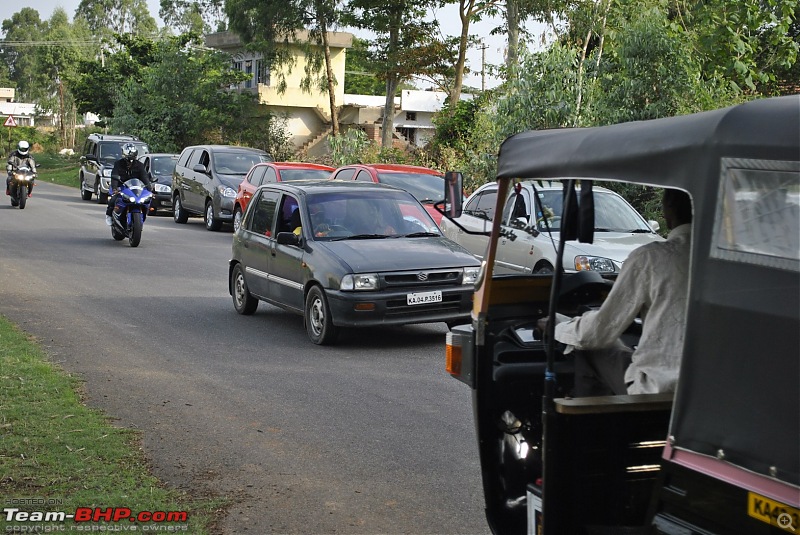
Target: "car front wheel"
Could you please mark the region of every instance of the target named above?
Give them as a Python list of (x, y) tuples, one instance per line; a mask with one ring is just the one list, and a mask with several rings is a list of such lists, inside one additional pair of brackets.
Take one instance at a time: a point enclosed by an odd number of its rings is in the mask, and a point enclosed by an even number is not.
[(333, 343), (338, 335), (338, 328), (333, 325), (330, 309), (325, 294), (321, 287), (317, 286), (313, 286), (309, 291), (306, 298), (304, 320), (308, 335), (312, 342), (318, 345), (327, 345)]
[(233, 222), (234, 231), (238, 231), (241, 225), (242, 219), (242, 209), (237, 206), (235, 209), (234, 213)]
[(175, 222), (181, 224), (185, 224), (188, 220), (188, 215), (183, 208), (181, 199), (179, 195), (176, 195), (173, 204), (173, 218)]
[(250, 293), (245, 280), (243, 270), (240, 264), (237, 264), (232, 271), (231, 276), (232, 297), (234, 306), (238, 313), (244, 315), (251, 315), (256, 311), (258, 304), (258, 299), (252, 296)]
[(213, 204), (210, 200), (206, 203), (205, 216), (205, 225), (207, 230), (212, 231), (217, 231), (221, 229), (222, 223), (219, 219), (215, 218), (214, 213)]

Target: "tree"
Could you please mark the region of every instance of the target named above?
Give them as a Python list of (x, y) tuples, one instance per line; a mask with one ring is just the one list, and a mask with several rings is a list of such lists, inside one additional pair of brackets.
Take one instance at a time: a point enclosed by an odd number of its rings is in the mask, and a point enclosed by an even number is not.
[(141, 68), (139, 80), (128, 79), (114, 97), (114, 111), (110, 124), (114, 130), (134, 133), (146, 140), (157, 151), (178, 152), (185, 146), (202, 143), (242, 143), (264, 149), (276, 156), (287, 156), (288, 137), (280, 122), (257, 107), (252, 93), (231, 92), (228, 88), (241, 82), (246, 75), (232, 69), (227, 55), (219, 52), (182, 46), (178, 40), (156, 46), (147, 65)]
[(173, 28), (180, 33), (197, 33), (201, 34), (213, 31), (221, 31), (227, 27), (223, 0), (160, 0), (160, 7), (159, 14), (166, 25)]
[(345, 93), (350, 94), (373, 95), (383, 95), (385, 90), (385, 83), (380, 80), (378, 76), (379, 67), (372, 61), (369, 55), (369, 50), (370, 42), (356, 37), (353, 40), (352, 46), (347, 53), (346, 73), (344, 84)]
[(89, 28), (98, 39), (111, 42), (113, 33), (123, 34), (127, 33), (146, 36), (155, 34), (158, 30), (157, 23), (150, 13), (146, 0), (81, 0), (75, 13), (75, 18), (85, 20)]
[[(350, 0), (342, 19), (348, 26), (369, 30), (377, 34), (369, 54), (378, 68), (380, 77), (385, 83), (385, 100), (382, 124), (382, 147), (391, 148), (394, 132), (394, 98), (399, 85), (403, 82), (409, 80), (415, 75), (424, 74), (432, 76), (440, 75), (453, 67), (444, 59), (446, 50), (441, 41), (437, 39), (438, 32), (438, 22), (425, 20), (427, 5), (409, 0), (399, 0), (388, 2), (381, 0)], [(429, 6), (439, 5), (438, 0), (434, 0)]]
[(8, 68), (11, 80), (16, 84), (17, 100), (22, 101), (33, 102), (47, 93), (42, 88), (46, 81), (44, 74), (39, 71), (37, 63), (35, 43), (41, 42), (45, 24), (40, 18), (37, 10), (26, 7), (13, 15), (11, 19), (3, 20), (2, 27), (5, 37), (0, 55)]
[[(229, 19), (231, 29), (237, 33), (243, 41), (263, 54), (266, 60), (274, 65), (281, 65), (289, 69), (293, 68), (292, 59), (285, 46), (276, 46), (281, 40), (286, 46), (290, 41), (304, 47), (307, 67), (302, 85), (308, 92), (314, 86), (313, 77), (324, 65), (324, 84), (329, 96), (331, 120), (333, 135), (339, 135), (338, 110), (336, 105), (334, 87), (337, 82), (334, 78), (332, 68), (328, 32), (337, 22), (339, 14), (334, 0), (299, 0), (291, 4), (277, 0), (226, 0), (225, 11)], [(299, 30), (308, 30), (309, 43), (302, 43), (297, 38)], [(319, 54), (319, 46), (322, 50), (322, 60)]]

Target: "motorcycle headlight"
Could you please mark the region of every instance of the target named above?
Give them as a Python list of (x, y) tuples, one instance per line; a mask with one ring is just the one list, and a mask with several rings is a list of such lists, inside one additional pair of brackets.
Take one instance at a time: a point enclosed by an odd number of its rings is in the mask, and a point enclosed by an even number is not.
[(219, 193), (224, 197), (233, 198), (236, 196), (236, 190), (230, 187), (220, 185), (218, 188)]
[(462, 285), (475, 285), (479, 277), (480, 267), (467, 267), (463, 269)]
[(163, 193), (171, 193), (171, 187), (167, 185), (157, 183), (153, 185), (156, 192)]
[(574, 259), (574, 266), (577, 271), (595, 271), (599, 272), (612, 273), (616, 271), (613, 260), (604, 257), (588, 256), (576, 256)]
[(136, 201), (136, 197), (132, 196), (131, 195), (128, 199), (130, 203), (135, 203)]
[(378, 276), (375, 272), (371, 274), (349, 274), (344, 276), (341, 282), (340, 289), (344, 291), (374, 290), (378, 290)]

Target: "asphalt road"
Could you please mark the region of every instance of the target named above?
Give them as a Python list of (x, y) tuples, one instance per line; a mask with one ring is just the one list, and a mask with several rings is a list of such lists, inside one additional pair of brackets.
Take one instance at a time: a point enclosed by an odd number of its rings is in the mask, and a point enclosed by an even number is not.
[(220, 533), (365, 534), (486, 534), (469, 388), (449, 377), (444, 371), (444, 324), (346, 331), (334, 347), (317, 347), (308, 340), (300, 317), (262, 303), (253, 317), (236, 315), (227, 291), (227, 265), (230, 255), (231, 231), (208, 233), (199, 218), (177, 226), (170, 216), (148, 217), (139, 248), (113, 240), (104, 220), (104, 206), (81, 200), (77, 189), (40, 183), (25, 210), (11, 209), (8, 196), (0, 197), (0, 312), (39, 340), (54, 361), (86, 381), (87, 404), (104, 410), (121, 426), (142, 430), (144, 448), (156, 475), (169, 485), (201, 495), (225, 495), (236, 502), (220, 525)]

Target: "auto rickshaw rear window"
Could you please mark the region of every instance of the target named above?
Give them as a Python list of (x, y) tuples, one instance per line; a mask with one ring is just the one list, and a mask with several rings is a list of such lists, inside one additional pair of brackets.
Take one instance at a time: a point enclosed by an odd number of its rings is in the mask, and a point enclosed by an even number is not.
[(800, 270), (800, 164), (796, 162), (781, 162), (758, 160), (742, 160), (724, 159), (723, 164), (711, 256), (728, 260), (795, 270)]

